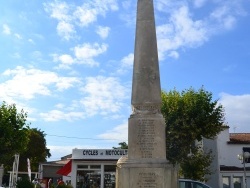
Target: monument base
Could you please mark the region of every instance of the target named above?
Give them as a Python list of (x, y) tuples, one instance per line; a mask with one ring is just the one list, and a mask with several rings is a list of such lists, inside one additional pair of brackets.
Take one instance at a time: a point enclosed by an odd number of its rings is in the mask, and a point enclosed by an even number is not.
[(177, 188), (178, 183), (177, 178), (178, 180), (178, 169), (171, 164), (166, 161), (168, 160), (152, 159), (134, 160), (130, 160), (126, 157), (123, 157), (118, 160), (117, 164), (116, 175), (116, 188)]

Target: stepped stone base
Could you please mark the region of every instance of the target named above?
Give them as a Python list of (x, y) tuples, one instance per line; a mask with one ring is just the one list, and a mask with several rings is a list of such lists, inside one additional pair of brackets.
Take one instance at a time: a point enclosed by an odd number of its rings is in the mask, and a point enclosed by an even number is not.
[(117, 162), (116, 179), (116, 188), (177, 188), (177, 172), (179, 170), (165, 160), (155, 159), (130, 160), (126, 157), (123, 157)]

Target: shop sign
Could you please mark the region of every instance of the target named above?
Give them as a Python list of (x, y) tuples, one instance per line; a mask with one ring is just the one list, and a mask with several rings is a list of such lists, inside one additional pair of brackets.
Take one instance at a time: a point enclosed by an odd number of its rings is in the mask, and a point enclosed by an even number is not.
[(118, 159), (123, 156), (126, 156), (128, 151), (127, 149), (73, 149), (72, 155), (72, 159)]

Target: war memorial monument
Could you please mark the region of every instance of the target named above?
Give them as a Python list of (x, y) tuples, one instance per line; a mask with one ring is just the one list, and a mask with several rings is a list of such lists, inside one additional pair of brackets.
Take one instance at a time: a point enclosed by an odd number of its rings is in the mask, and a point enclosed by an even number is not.
[(155, 23), (153, 0), (137, 0), (137, 7), (136, 30), (134, 58), (133, 76), (132, 89), (132, 97), (131, 102), (132, 108), (132, 112), (128, 122), (128, 155), (119, 159), (117, 165), (116, 188), (177, 188), (177, 169), (167, 161), (166, 156), (165, 123), (163, 116), (161, 113), (161, 91), (159, 67)]

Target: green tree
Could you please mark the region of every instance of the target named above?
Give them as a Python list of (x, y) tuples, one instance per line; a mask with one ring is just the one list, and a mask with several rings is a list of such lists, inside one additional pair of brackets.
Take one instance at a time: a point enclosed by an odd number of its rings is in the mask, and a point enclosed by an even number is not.
[(0, 160), (0, 164), (4, 164), (6, 169), (9, 170), (12, 168), (14, 157), (13, 157), (16, 153), (20, 153), (26, 149), (27, 144), (28, 140), (27, 135), (27, 122), (26, 124), (27, 113), (25, 113), (22, 109), (20, 113), (18, 111), (15, 104), (9, 105), (4, 102), (3, 102), (0, 107)]
[(128, 149), (128, 144), (125, 142), (121, 142), (117, 145), (120, 145), (120, 147), (113, 147), (113, 149)]
[(25, 151), (24, 151), (20, 154), (19, 165), (19, 169), (22, 171), (27, 171), (27, 158), (31, 159), (30, 160), (31, 171), (38, 171), (38, 169), (39, 163), (48, 161), (46, 159), (46, 158), (51, 156), (50, 151), (46, 146), (46, 141), (45, 137), (46, 135), (44, 132), (39, 129), (35, 128), (30, 128), (28, 127), (27, 131), (28, 141), (27, 146)]
[[(199, 157), (199, 153), (197, 153), (197, 147), (193, 144), (197, 140), (201, 142), (202, 138), (213, 139), (219, 132), (223, 130), (224, 120), (224, 109), (222, 105), (218, 104), (218, 100), (213, 100), (212, 93), (207, 91), (202, 87), (197, 91), (192, 88), (179, 92), (175, 89), (168, 92), (162, 91), (162, 113), (165, 119), (166, 129), (166, 144), (167, 158), (171, 163), (176, 164), (180, 164), (181, 168), (192, 158), (187, 157), (191, 152), (193, 157)], [(187, 172), (184, 172), (185, 168), (183, 168), (183, 174), (187, 176)], [(196, 163), (201, 165), (201, 163)], [(203, 168), (204, 172), (206, 170)], [(198, 177), (195, 179), (199, 179)]]
[(208, 152), (200, 150), (201, 149), (197, 148), (196, 149), (193, 153), (188, 155), (186, 159), (182, 161), (182, 162), (180, 165), (180, 175), (184, 176), (185, 178), (203, 181), (207, 181), (208, 180), (205, 175), (209, 175), (213, 173), (212, 172), (210, 168), (210, 165), (213, 159), (213, 155), (212, 155), (211, 151)]

